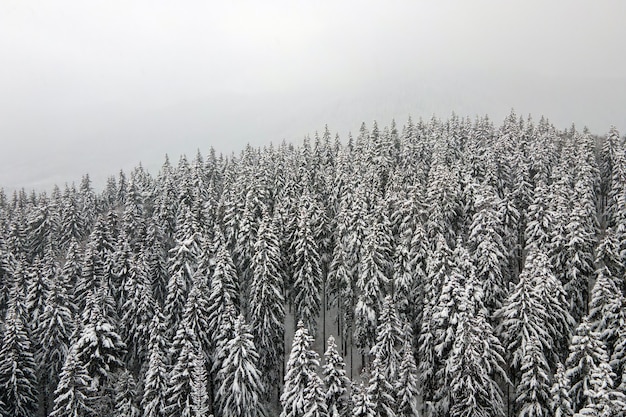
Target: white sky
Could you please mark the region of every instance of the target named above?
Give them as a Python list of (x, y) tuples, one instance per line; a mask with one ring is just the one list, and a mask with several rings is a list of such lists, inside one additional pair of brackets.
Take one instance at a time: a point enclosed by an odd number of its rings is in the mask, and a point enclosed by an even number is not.
[(305, 134), (323, 130), (325, 122), (345, 139), (348, 131), (356, 131), (362, 121), (387, 125), (393, 117), (401, 126), (410, 114), (416, 117), (486, 114), (499, 123), (512, 107), (519, 114), (545, 115), (560, 128), (586, 125), (595, 133), (604, 134), (613, 123), (626, 134), (626, 1), (587, 1), (492, 0), (280, 1), (36, 0), (1, 0), (0, 5), (0, 187), (10, 190), (18, 187), (50, 189), (51, 184), (77, 181), (88, 171), (98, 186), (121, 168), (130, 169), (140, 161), (155, 173), (167, 152), (175, 161), (182, 152), (192, 156), (199, 147), (204, 154), (212, 144), (219, 152), (239, 151), (245, 144), (262, 145), (287, 139), (298, 143)]

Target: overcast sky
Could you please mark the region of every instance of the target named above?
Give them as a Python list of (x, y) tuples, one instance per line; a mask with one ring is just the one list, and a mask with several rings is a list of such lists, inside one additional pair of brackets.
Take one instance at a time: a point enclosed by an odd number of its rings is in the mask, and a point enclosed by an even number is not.
[(49, 189), (53, 183), (77, 182), (86, 171), (100, 187), (108, 175), (134, 167), (139, 161), (155, 173), (167, 152), (175, 161), (182, 152), (192, 156), (197, 148), (206, 153), (211, 145), (219, 152), (238, 151), (248, 142), (256, 146), (288, 140), (299, 143), (305, 135), (323, 130), (325, 124), (345, 138), (348, 131), (357, 131), (361, 121), (388, 124), (393, 117), (401, 126), (409, 116), (428, 118), (433, 114), (446, 119), (453, 111), (462, 116), (490, 115), (498, 124), (513, 107), (519, 115), (547, 116), (558, 128), (588, 126), (594, 133), (605, 134), (612, 124), (626, 133), (626, 1), (461, 0), (363, 1), (268, 0), (264, 1), (2, 0), (0, 4), (0, 187), (11, 190), (17, 187)]

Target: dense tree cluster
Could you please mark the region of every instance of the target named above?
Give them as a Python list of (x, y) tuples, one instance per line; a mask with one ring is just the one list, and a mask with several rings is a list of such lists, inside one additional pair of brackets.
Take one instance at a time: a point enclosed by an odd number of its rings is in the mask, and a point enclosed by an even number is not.
[(403, 127), (363, 126), (344, 143), (327, 129), (297, 146), (288, 143), (257, 149), (247, 146), (239, 155), (217, 156), (215, 152), (165, 163), (155, 176), (141, 167), (110, 177), (103, 191), (94, 191), (89, 176), (48, 193), (0, 193), (0, 416), (214, 417), (481, 416), (614, 416), (626, 414), (626, 152), (623, 139), (613, 127), (604, 138), (573, 128), (560, 132), (543, 117), (538, 123), (512, 113), (497, 127), (488, 118), (408, 121)]

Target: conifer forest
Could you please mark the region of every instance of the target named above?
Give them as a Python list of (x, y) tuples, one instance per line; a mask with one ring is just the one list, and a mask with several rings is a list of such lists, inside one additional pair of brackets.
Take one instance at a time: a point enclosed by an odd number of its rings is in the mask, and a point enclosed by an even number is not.
[(509, 417), (626, 416), (626, 147), (615, 127), (600, 136), (574, 127), (560, 131), (545, 118), (536, 120), (511, 113), (502, 121), (454, 116), (379, 126), (375, 121), (342, 139), (327, 128), (297, 144), (286, 142), (219, 156), (208, 144), (194, 156), (164, 161), (159, 171), (151, 173), (141, 166), (114, 175), (98, 190), (86, 174), (79, 182), (60, 185), (49, 191), (0, 192), (0, 417), (19, 417)]

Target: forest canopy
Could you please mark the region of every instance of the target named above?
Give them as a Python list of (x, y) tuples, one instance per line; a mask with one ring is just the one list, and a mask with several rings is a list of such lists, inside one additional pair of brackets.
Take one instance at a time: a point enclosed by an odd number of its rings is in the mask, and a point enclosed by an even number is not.
[(165, 162), (155, 175), (140, 166), (110, 177), (103, 190), (95, 190), (89, 178), (45, 192), (0, 193), (0, 415), (8, 417), (122, 416), (169, 417), (185, 416), (322, 417), (373, 416), (614, 416), (626, 414), (626, 283), (626, 147), (615, 127), (601, 137), (573, 127), (559, 131), (545, 118), (518, 117), (513, 111), (498, 127), (488, 117), (418, 120), (380, 128), (376, 122), (343, 140), (326, 128), (298, 145), (286, 142), (224, 156), (212, 151)]

